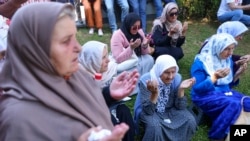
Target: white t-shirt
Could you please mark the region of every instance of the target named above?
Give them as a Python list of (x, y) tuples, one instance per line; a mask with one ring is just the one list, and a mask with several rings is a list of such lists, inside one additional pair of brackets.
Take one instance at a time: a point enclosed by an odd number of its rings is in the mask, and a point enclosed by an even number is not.
[(229, 11), (232, 11), (229, 6), (228, 4), (231, 3), (233, 3), (234, 1), (235, 5), (241, 5), (242, 1), (243, 0), (221, 0), (220, 6), (217, 13), (217, 16), (220, 16), (224, 14)]

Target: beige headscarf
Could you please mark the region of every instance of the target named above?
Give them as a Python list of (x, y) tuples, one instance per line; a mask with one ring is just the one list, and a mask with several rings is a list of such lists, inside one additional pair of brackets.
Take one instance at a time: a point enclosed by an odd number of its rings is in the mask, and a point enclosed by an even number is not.
[(163, 24), (169, 32), (170, 30), (170, 28), (175, 26), (178, 25), (179, 25), (179, 32), (176, 33), (172, 35), (172, 39), (176, 39), (181, 35), (182, 27), (182, 23), (178, 20), (177, 20), (173, 22), (169, 22), (166, 17), (166, 15), (170, 14), (170, 13), (172, 9), (177, 9), (178, 11), (178, 7), (176, 3), (175, 2), (171, 2), (167, 4), (164, 8), (162, 12), (162, 15), (158, 18), (160, 19), (156, 19), (153, 24), (153, 28), (152, 28), (154, 32), (154, 28), (156, 25), (160, 25), (162, 28)]
[[(78, 133), (82, 133), (91, 127), (101, 125), (103, 128), (112, 129), (113, 125), (111, 121), (110, 113), (105, 102), (102, 94), (98, 86), (89, 75), (82, 70), (79, 70), (72, 75), (68, 81), (58, 75), (50, 61), (50, 52), (52, 32), (57, 21), (57, 18), (63, 9), (67, 9), (74, 10), (73, 6), (69, 4), (65, 4), (54, 2), (45, 2), (43, 3), (36, 3), (25, 6), (19, 9), (14, 15), (9, 29), (7, 53), (5, 65), (0, 75), (0, 89), (4, 90), (0, 108), (0, 115), (8, 108), (8, 101), (11, 99), (17, 99), (17, 101), (24, 103), (39, 103), (44, 108), (40, 108), (40, 113), (47, 113), (41, 109), (49, 109), (47, 110), (60, 114), (43, 115), (55, 119), (61, 119), (62, 117), (51, 116), (54, 115), (64, 115), (67, 119), (68, 122), (62, 124), (75, 123), (69, 126), (73, 127)], [(41, 129), (39, 135), (47, 135), (49, 139), (58, 139), (63, 136), (61, 132), (47, 132), (45, 127), (49, 128), (52, 125), (42, 120), (39, 122), (35, 122), (31, 112), (30, 115), (24, 116), (29, 123), (28, 126), (26, 123), (18, 124), (24, 134), (20, 135), (16, 133), (12, 135), (12, 140), (18, 140), (18, 136), (26, 136), (34, 140), (39, 140), (38, 134), (34, 135), (29, 133), (30, 130), (35, 129)], [(1, 121), (7, 120), (8, 117), (0, 116), (0, 130), (1, 129), (9, 127), (2, 127)], [(6, 137), (1, 132), (0, 137)], [(72, 139), (72, 137), (67, 137)]]

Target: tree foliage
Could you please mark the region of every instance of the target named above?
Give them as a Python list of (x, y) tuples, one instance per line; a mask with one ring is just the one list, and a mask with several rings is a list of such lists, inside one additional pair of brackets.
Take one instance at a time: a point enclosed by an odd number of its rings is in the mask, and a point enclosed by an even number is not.
[(180, 15), (182, 19), (201, 19), (206, 18), (210, 20), (216, 20), (217, 18), (217, 11), (219, 7), (220, 3), (220, 0), (177, 0), (178, 5), (180, 9)]

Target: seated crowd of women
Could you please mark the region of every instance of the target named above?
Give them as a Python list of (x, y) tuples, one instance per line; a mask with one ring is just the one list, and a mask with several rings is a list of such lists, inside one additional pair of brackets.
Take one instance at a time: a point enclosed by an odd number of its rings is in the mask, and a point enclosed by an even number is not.
[[(140, 17), (134, 13), (129, 13), (125, 18), (120, 28), (114, 32), (110, 40), (111, 55), (109, 53), (107, 44), (97, 41), (88, 41), (81, 47), (76, 38), (77, 31), (74, 20), (74, 9), (73, 5), (54, 2), (46, 2), (25, 5), (14, 14), (8, 33), (7, 48), (2, 69), (0, 71), (0, 88), (1, 92), (0, 103), (0, 141), (14, 140), (37, 141), (42, 140), (91, 141), (97, 140), (106, 141), (133, 141), (139, 121), (143, 126), (145, 131), (142, 140), (167, 141), (190, 141), (197, 130), (197, 124), (195, 118), (187, 108), (188, 102), (185, 90), (191, 88), (191, 100), (209, 116), (213, 123), (209, 133), (209, 140), (225, 140), (228, 136), (230, 125), (235, 124), (250, 124), (241, 119), (244, 113), (250, 112), (250, 98), (234, 90), (233, 86), (238, 85), (240, 76), (245, 72), (250, 55), (238, 56), (232, 54), (237, 44), (237, 40), (241, 40), (243, 35), (248, 29), (239, 22), (223, 23), (218, 29), (218, 33), (207, 39), (195, 57), (191, 69), (191, 78), (182, 80), (177, 62), (184, 55), (181, 47), (185, 41), (188, 25), (177, 20), (178, 12), (178, 7), (176, 3), (170, 2), (165, 6), (161, 16), (155, 20), (152, 30), (152, 35), (148, 36), (142, 31)], [(124, 103), (123, 99), (136, 91), (138, 93), (134, 106), (134, 120), (132, 116), (130, 110)], [(153, 44), (155, 49), (151, 57), (149, 44)], [(45, 14), (44, 18), (39, 18), (41, 13)]]

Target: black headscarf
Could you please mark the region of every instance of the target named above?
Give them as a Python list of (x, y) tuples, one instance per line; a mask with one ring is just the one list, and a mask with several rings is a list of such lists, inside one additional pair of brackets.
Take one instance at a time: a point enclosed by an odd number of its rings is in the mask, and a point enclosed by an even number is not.
[[(129, 13), (124, 19), (124, 20), (122, 24), (121, 28), (120, 28), (126, 37), (129, 43), (132, 38), (133, 40), (134, 41), (139, 38), (141, 38), (141, 41), (143, 41), (143, 39), (139, 33), (138, 32), (134, 35), (130, 33), (130, 30), (132, 26), (133, 26), (135, 22), (140, 21), (141, 24), (141, 20), (139, 16), (140, 15), (138, 15), (135, 13)], [(135, 52), (137, 56), (140, 56), (141, 54), (141, 47), (138, 47), (134, 49)]]

